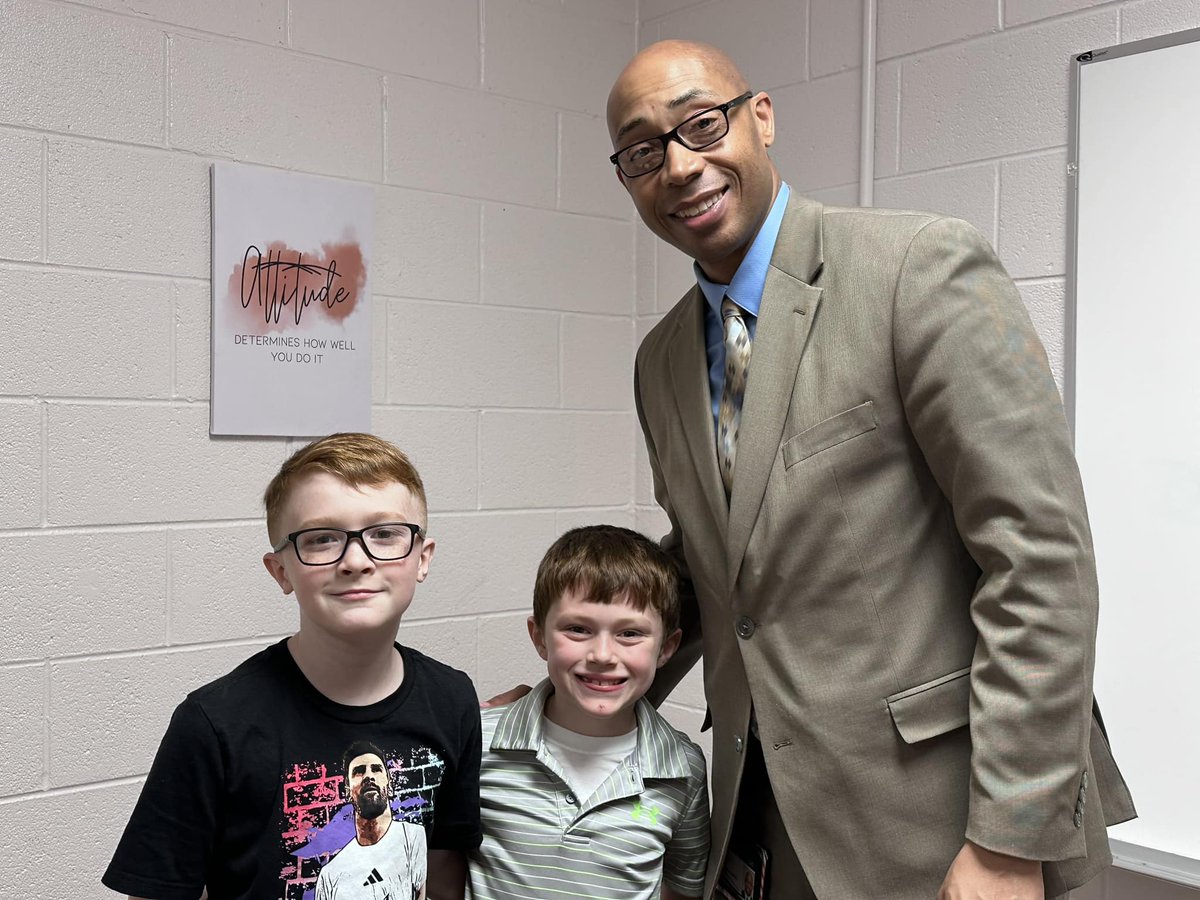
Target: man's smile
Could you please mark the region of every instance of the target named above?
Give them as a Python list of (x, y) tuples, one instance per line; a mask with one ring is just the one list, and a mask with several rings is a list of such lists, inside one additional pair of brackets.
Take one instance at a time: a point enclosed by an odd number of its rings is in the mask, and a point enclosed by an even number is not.
[(704, 194), (694, 198), (690, 198), (677, 204), (669, 215), (678, 220), (687, 220), (695, 218), (707, 212), (717, 205), (725, 196), (728, 190), (727, 185), (710, 193)]

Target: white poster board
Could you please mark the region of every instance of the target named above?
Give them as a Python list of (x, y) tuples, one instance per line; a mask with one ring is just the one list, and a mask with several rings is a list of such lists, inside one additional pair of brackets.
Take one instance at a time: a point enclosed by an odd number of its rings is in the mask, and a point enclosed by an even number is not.
[(1132, 791), (1140, 818), (1110, 830), (1117, 865), (1200, 887), (1200, 581), (1193, 566), (1200, 558), (1200, 86), (1200, 30), (1084, 53), (1074, 60), (1071, 134), (1072, 218), (1070, 321), (1067, 396), (1095, 541), (1101, 600), (1095, 687), (1117, 761)]
[(372, 249), (373, 193), (370, 187), (229, 163), (213, 164), (211, 435), (319, 436), (337, 431), (369, 431), (371, 391), (371, 293), (369, 272)]

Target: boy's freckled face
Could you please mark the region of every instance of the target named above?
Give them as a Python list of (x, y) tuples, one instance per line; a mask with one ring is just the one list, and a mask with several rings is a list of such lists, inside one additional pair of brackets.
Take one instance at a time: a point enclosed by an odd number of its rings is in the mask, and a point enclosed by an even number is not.
[[(385, 628), (394, 630), (411, 603), (417, 583), (425, 580), (434, 548), (433, 540), (416, 538), (411, 554), (400, 560), (373, 561), (359, 540), (351, 540), (340, 562), (312, 567), (301, 563), (292, 544), (264, 556), (264, 563), (285, 594), (294, 592), (300, 609), (301, 631), (343, 639)], [(406, 522), (423, 525), (425, 520), (420, 505), (407, 488), (395, 481), (379, 486), (354, 487), (328, 473), (316, 472), (298, 481), (287, 498), (280, 519), (281, 536), (306, 528), (324, 525), (353, 531), (384, 522)]]
[(661, 615), (650, 607), (640, 611), (627, 601), (616, 598), (609, 604), (583, 599), (578, 592), (569, 591), (553, 604), (541, 629), (529, 618), (531, 640), (546, 663), (555, 691), (546, 705), (547, 718), (570, 731), (595, 736), (612, 736), (627, 733), (636, 726), (635, 704), (648, 691), (658, 668), (668, 660), (679, 643), (680, 632), (664, 637)]

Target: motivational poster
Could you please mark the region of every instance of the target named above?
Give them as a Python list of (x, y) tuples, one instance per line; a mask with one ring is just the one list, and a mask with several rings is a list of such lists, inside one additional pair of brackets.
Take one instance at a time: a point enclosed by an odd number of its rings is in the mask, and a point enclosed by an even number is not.
[(210, 433), (214, 435), (318, 436), (337, 431), (370, 431), (371, 390), (371, 288), (369, 276), (373, 227), (373, 194), (370, 187), (236, 164), (216, 163), (212, 170), (212, 320)]

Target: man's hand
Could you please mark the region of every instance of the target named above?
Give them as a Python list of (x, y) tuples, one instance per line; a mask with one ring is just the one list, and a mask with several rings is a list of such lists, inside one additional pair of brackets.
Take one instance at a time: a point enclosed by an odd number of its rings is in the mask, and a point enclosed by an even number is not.
[(967, 841), (952, 862), (937, 896), (937, 900), (1045, 900), (1041, 862), (999, 854)]
[(533, 689), (529, 686), (524, 684), (520, 684), (515, 687), (497, 695), (485, 701), (480, 702), (480, 708), (483, 709), (504, 705), (514, 702), (529, 693)]

